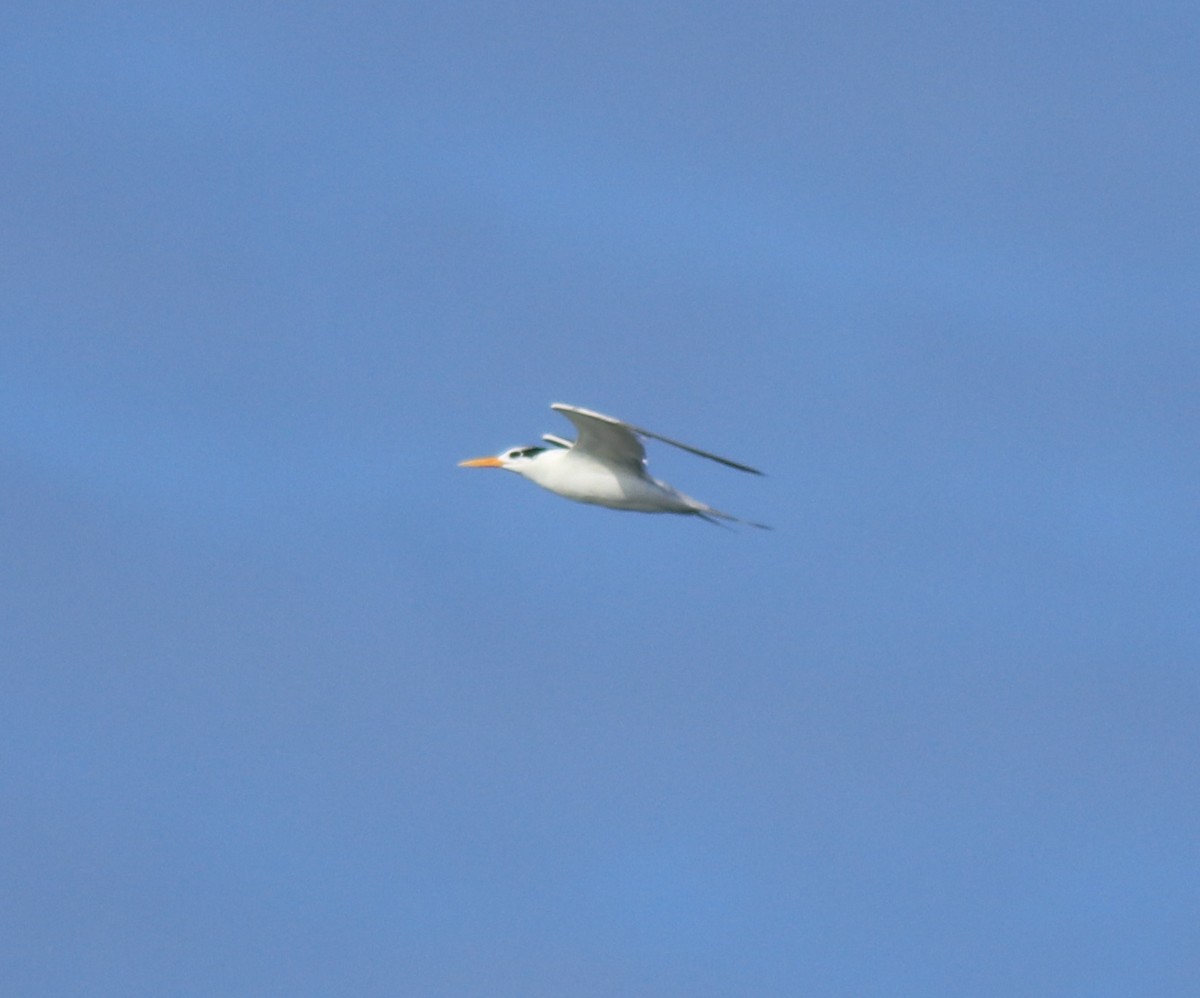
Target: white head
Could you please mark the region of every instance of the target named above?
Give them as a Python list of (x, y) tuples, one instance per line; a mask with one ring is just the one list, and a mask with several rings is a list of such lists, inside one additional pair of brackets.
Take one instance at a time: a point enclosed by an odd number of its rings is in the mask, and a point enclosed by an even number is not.
[(484, 457), (460, 462), (460, 467), (486, 468), (498, 468), (515, 472), (523, 475), (527, 474), (539, 456), (547, 452), (547, 448), (536, 446), (524, 446), (511, 448), (494, 457)]

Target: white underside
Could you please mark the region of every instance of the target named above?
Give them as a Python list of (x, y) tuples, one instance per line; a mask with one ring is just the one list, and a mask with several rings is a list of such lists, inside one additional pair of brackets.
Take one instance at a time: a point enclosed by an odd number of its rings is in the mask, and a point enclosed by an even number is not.
[(653, 512), (692, 513), (708, 510), (706, 505), (680, 493), (668, 485), (626, 468), (616, 468), (569, 450), (545, 452), (535, 461), (520, 469), (521, 474), (542, 487), (568, 499), (623, 510)]

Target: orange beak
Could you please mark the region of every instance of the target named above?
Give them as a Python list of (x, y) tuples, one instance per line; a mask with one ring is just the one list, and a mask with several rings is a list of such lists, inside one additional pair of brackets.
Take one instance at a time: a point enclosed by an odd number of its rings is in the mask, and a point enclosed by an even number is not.
[(503, 467), (502, 462), (496, 457), (484, 457), (475, 459), (463, 461), (459, 463), (459, 467), (484, 468), (499, 468)]

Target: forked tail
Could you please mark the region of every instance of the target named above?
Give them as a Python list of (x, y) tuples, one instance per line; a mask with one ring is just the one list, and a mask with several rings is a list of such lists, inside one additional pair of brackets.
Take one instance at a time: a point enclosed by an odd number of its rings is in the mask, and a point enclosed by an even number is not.
[(765, 524), (743, 519), (710, 506), (691, 496), (685, 494), (664, 482), (654, 479), (655, 485), (674, 496), (684, 508), (673, 511), (699, 516), (706, 521), (728, 529), (727, 523), (738, 523), (743, 525), (765, 530), (774, 530), (771, 526)]
[(726, 529), (730, 529), (725, 521), (733, 522), (752, 527), (765, 530), (774, 530), (771, 526), (737, 517), (706, 505), (693, 509), (694, 514), (709, 522)]

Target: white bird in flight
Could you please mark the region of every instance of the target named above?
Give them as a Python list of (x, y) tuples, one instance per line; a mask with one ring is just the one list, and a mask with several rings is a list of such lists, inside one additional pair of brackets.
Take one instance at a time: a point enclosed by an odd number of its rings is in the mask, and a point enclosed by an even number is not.
[(542, 437), (551, 447), (534, 446), (514, 447), (498, 455), (460, 462), (460, 467), (499, 468), (520, 474), (534, 483), (565, 498), (621, 510), (694, 515), (715, 523), (726, 520), (770, 530), (766, 525), (742, 520), (682, 493), (646, 472), (645, 450), (639, 437), (652, 438), (750, 474), (763, 475), (760, 471), (596, 412), (556, 402), (551, 408), (564, 414), (575, 426), (579, 437), (573, 442), (548, 433)]

